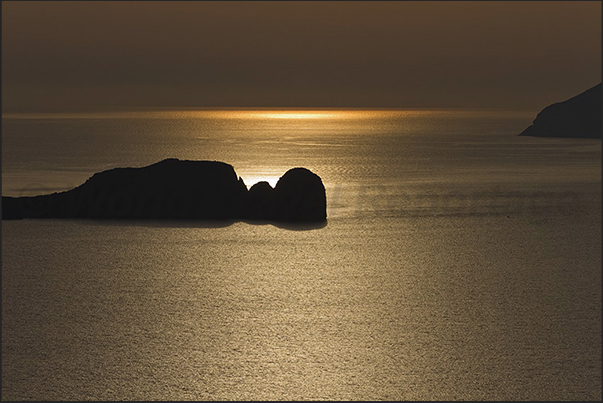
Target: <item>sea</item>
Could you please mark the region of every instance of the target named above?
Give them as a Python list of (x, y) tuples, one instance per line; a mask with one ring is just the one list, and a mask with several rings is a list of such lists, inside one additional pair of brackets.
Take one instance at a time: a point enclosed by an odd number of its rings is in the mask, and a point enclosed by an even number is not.
[(2, 220), (2, 400), (602, 400), (601, 140), (518, 137), (539, 111), (378, 109), (181, 109), (106, 110), (56, 113), (5, 113), (2, 117), (2, 196), (27, 196), (59, 192), (79, 186), (95, 173), (117, 167), (143, 167), (167, 158), (222, 161), (232, 165), (248, 187), (261, 180), (274, 185), (288, 169), (304, 166), (321, 177), (327, 194), (327, 224), (319, 226), (296, 226), (262, 222), (126, 221), (40, 219)]

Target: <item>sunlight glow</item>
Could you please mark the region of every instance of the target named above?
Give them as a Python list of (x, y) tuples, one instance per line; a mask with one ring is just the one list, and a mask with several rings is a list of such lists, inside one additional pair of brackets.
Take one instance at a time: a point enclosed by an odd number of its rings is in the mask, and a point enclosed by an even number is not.
[(300, 111), (296, 112), (278, 111), (272, 112), (255, 112), (253, 117), (261, 118), (284, 119), (315, 119), (334, 118), (339, 117), (337, 112), (312, 112)]
[[(490, 115), (499, 117), (510, 113), (516, 115), (518, 111), (472, 110), (383, 109), (281, 109), (211, 108), (133, 108), (118, 110), (102, 110), (71, 112), (34, 113), (2, 113), (2, 119), (96, 119), (109, 118), (168, 119), (235, 119), (268, 120), (275, 119), (283, 121), (290, 120), (316, 120), (323, 119), (327, 120), (342, 119), (351, 120), (355, 119), (396, 118), (411, 116), (424, 116), (448, 114), (458, 116), (483, 116)], [(532, 117), (533, 111), (522, 111), (526, 117)]]
[(254, 184), (259, 182), (264, 181), (268, 182), (273, 189), (281, 176), (279, 175), (241, 175), (241, 177), (249, 190)]

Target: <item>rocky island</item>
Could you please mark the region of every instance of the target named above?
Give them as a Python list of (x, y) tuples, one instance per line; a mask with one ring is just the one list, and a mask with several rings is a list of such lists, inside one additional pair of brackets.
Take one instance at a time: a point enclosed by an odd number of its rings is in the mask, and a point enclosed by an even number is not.
[(232, 220), (255, 220), (296, 223), (314, 223), (326, 221), (326, 192), (320, 177), (305, 168), (294, 168), (286, 172), (273, 188), (266, 182), (257, 183), (248, 190), (242, 179), (238, 177), (231, 165), (216, 161), (198, 161), (167, 159), (142, 168), (115, 168), (95, 174), (80, 186), (67, 191), (31, 197), (12, 197), (2, 196), (2, 219), (45, 218), (143, 219)]
[(525, 129), (519, 136), (556, 137), (585, 138), (602, 138), (602, 101), (601, 82), (599, 84), (589, 89), (584, 92), (565, 101), (556, 103), (548, 106), (541, 111), (537, 116), (532, 125)]

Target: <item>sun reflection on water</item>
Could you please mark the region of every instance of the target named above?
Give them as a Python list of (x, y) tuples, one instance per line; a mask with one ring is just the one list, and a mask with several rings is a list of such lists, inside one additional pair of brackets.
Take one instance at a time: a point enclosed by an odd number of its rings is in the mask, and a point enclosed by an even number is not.
[(315, 119), (336, 118), (341, 117), (341, 114), (336, 112), (327, 112), (305, 111), (297, 111), (293, 112), (285, 111), (277, 111), (269, 112), (255, 111), (251, 111), (245, 114), (245, 118), (272, 119)]
[[(298, 108), (282, 109), (260, 108), (189, 108), (181, 107), (177, 108), (161, 107), (154, 108), (145, 107), (141, 108), (124, 108), (117, 110), (104, 109), (100, 110), (50, 112), (46, 113), (2, 113), (2, 119), (125, 119), (129, 118), (142, 119), (199, 119), (268, 120), (272, 119), (285, 120), (345, 120), (410, 117), (425, 116), (441, 116), (445, 114), (453, 116), (500, 116), (511, 113), (516, 115), (518, 111), (471, 110), (389, 109), (308, 109)], [(524, 112), (527, 116), (531, 116), (532, 112)]]
[(275, 187), (281, 175), (256, 175), (253, 174), (249, 175), (240, 175), (248, 189), (249, 189), (256, 183), (264, 181), (269, 183), (272, 188)]
[(331, 119), (367, 119), (386, 116), (395, 116), (422, 113), (427, 111), (391, 110), (341, 109), (282, 109), (258, 108), (254, 109), (240, 108), (123, 108), (118, 110), (102, 110), (70, 111), (43, 113), (3, 113), (2, 118), (7, 119), (112, 119), (118, 118), (123, 119), (129, 118), (148, 119), (196, 119), (200, 118), (219, 119), (271, 119), (294, 120)]

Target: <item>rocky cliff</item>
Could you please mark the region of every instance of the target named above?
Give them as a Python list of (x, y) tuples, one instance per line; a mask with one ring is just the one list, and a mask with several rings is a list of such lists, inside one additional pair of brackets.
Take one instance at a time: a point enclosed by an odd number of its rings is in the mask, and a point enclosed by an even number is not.
[(519, 136), (558, 137), (587, 138), (602, 138), (602, 99), (601, 84), (599, 84), (576, 96), (565, 101), (553, 104), (543, 109), (537, 116), (532, 125), (525, 129)]

